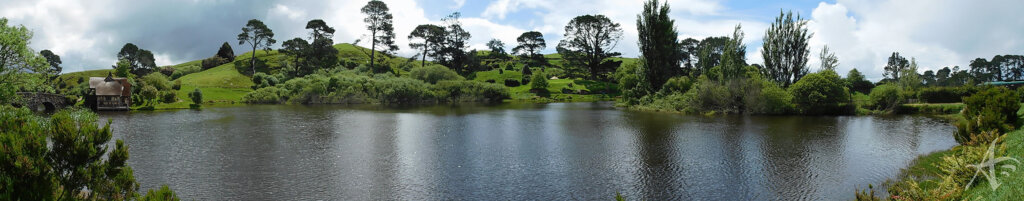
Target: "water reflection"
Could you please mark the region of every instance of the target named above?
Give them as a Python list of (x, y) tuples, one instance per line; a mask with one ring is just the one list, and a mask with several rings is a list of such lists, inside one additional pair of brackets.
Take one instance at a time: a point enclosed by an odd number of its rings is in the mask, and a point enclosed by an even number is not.
[(953, 129), (945, 122), (921, 116), (866, 117), (689, 116), (616, 110), (608, 103), (566, 103), (562, 104), (518, 104), (405, 108), (317, 106), (256, 106), (143, 113), (102, 113), (102, 117), (114, 119), (115, 138), (123, 138), (131, 147), (131, 164), (144, 190), (168, 183), (186, 199), (211, 200), (339, 200), (435, 200), (440, 199), (489, 200), (493, 199), (528, 200), (610, 199), (617, 191), (632, 199), (670, 200), (850, 199), (856, 185), (877, 184), (894, 175), (917, 155), (951, 147), (955, 143), (950, 135)]

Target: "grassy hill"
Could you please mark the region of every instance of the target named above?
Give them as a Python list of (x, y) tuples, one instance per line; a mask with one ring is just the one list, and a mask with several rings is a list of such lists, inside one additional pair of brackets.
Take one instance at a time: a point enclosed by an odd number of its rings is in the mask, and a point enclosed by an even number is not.
[[(233, 62), (228, 63), (205, 70), (201, 70), (202, 59), (169, 66), (180, 70), (186, 69), (187, 74), (174, 76), (173, 82), (181, 82), (181, 89), (175, 92), (180, 101), (168, 104), (162, 103), (153, 105), (155, 109), (187, 108), (191, 102), (187, 94), (198, 88), (204, 93), (204, 105), (223, 105), (240, 104), (241, 98), (251, 91), (254, 84), (249, 76), (240, 73)], [(615, 84), (590, 81), (578, 79), (557, 79), (549, 81), (548, 94), (539, 94), (530, 93), (528, 83), (522, 83), (522, 86), (510, 87), (510, 91), (514, 100), (530, 101), (581, 101), (605, 99), (616, 96), (618, 94), (602, 95), (588, 95), (576, 94), (577, 91), (589, 91), (595, 93), (601, 91), (607, 86), (617, 92)], [(369, 49), (351, 44), (343, 43), (334, 46), (338, 51), (339, 59), (360, 64), (369, 62)], [(518, 70), (493, 70), (478, 72), (470, 79), (483, 82), (494, 79), (497, 84), (503, 84), (506, 79), (520, 80), (523, 74)], [(260, 50), (256, 52), (256, 57), (265, 62), (270, 72), (275, 73), (279, 72), (286, 63), (287, 56), (275, 50), (267, 51)], [(89, 77), (104, 77), (113, 69), (103, 69), (69, 73), (61, 75), (66, 86), (80, 86), (79, 79), (87, 81)], [(561, 55), (557, 54), (545, 55), (554, 68), (559, 68), (563, 62)], [(246, 52), (240, 55), (236, 56), (236, 60), (247, 60), (253, 56), (253, 52)], [(393, 57), (390, 63), (409, 62), (410, 58)], [(626, 58), (615, 58), (634, 63), (636, 59)], [(516, 63), (513, 68), (521, 70), (522, 64)], [(398, 70), (400, 75), (404, 76), (409, 72)], [(413, 62), (418, 66), (420, 62)], [(562, 93), (571, 91), (574, 93)]]

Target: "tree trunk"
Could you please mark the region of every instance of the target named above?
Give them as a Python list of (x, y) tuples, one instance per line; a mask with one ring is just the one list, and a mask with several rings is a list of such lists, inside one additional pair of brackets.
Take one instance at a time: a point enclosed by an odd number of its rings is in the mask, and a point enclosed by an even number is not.
[(376, 31), (373, 31), (372, 35), (371, 48), (371, 53), (370, 64), (371, 71), (375, 71), (375, 67), (374, 65), (375, 59), (375, 55), (376, 35)]
[(255, 74), (255, 70), (256, 48), (256, 43), (253, 43), (253, 53), (250, 60), (251, 60), (251, 66), (250, 66), (252, 70), (252, 76), (256, 75)]
[[(427, 53), (428, 47), (429, 46), (425, 45), (424, 48), (424, 50), (421, 61), (421, 67), (425, 67), (425, 58)], [(426, 44), (428, 43), (424, 43)]]

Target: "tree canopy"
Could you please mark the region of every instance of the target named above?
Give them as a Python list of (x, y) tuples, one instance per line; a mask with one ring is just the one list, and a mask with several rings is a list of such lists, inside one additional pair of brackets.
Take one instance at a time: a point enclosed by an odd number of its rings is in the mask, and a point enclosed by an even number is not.
[(242, 29), (242, 33), (237, 36), (240, 45), (248, 43), (252, 46), (252, 54), (250, 66), (252, 70), (252, 74), (255, 74), (256, 68), (256, 50), (261, 47), (265, 50), (269, 51), (271, 46), (276, 42), (273, 31), (265, 25), (262, 21), (255, 19), (250, 19)]
[(529, 31), (523, 33), (517, 38), (518, 46), (514, 47), (513, 50), (514, 53), (531, 60), (533, 65), (538, 65), (542, 63), (543, 56), (539, 53), (547, 46), (542, 33), (535, 31)]
[[(409, 46), (414, 49), (418, 49), (422, 50), (421, 57), (421, 66), (426, 66), (425, 62), (427, 56), (436, 57), (441, 48), (441, 46), (445, 41), (445, 29), (439, 26), (430, 24), (422, 24), (424, 25), (419, 25), (412, 31), (408, 37), (410, 41)], [(414, 39), (418, 39), (418, 41), (414, 41)]]
[(679, 34), (674, 25), (674, 21), (669, 16), (670, 9), (667, 2), (663, 4), (656, 0), (645, 1), (643, 12), (637, 16), (637, 26), (639, 38), (639, 44), (641, 60), (639, 69), (644, 69), (647, 82), (653, 91), (658, 91), (665, 82), (670, 78), (681, 74), (681, 67), (682, 49), (680, 43), (676, 40)]
[(371, 33), (371, 49), (370, 62), (371, 68), (375, 68), (376, 53), (378, 44), (383, 46), (385, 48), (379, 51), (386, 53), (390, 53), (398, 50), (398, 48), (394, 41), (395, 34), (392, 21), (393, 17), (388, 7), (384, 2), (377, 0), (370, 0), (360, 11), (367, 16), (363, 20), (367, 24), (367, 28)]
[(557, 48), (569, 66), (582, 66), (589, 74), (591, 79), (598, 80), (600, 75), (613, 71), (622, 62), (616, 62), (607, 60), (608, 58), (621, 55), (621, 53), (611, 51), (617, 44), (623, 33), (620, 25), (612, 21), (604, 15), (583, 15), (573, 18), (565, 27), (565, 33)]
[(808, 42), (813, 34), (809, 33), (806, 27), (808, 21), (802, 18), (798, 14), (794, 17), (792, 11), (784, 13), (780, 9), (780, 14), (766, 31), (763, 41), (762, 56), (764, 59), (764, 70), (763, 74), (781, 84), (788, 86), (796, 82), (809, 72), (806, 65), (809, 53)]
[(131, 43), (126, 43), (121, 49), (117, 55), (118, 60), (124, 60), (129, 62), (129, 68), (131, 73), (137, 76), (142, 76), (147, 74), (153, 71), (156, 67), (155, 60), (154, 56), (151, 51), (142, 49)]

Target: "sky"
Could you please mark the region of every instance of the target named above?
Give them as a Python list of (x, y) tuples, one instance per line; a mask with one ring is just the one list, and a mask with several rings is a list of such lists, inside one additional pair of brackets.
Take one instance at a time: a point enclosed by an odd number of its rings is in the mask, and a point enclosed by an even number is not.
[[(802, 0), (780, 1), (746, 0), (668, 0), (680, 39), (730, 35), (735, 25), (743, 25), (748, 63), (763, 63), (761, 49), (764, 32), (781, 11), (793, 11), (809, 21), (807, 28), (814, 34), (810, 41), (811, 56), (808, 65), (812, 70), (819, 67), (818, 51), (826, 44), (838, 57), (840, 74), (855, 68), (872, 80), (879, 80), (887, 58), (895, 51), (918, 62), (920, 71), (935, 70), (949, 66), (967, 67), (970, 60), (1008, 54), (1024, 54), (1024, 21), (1018, 14), (1024, 4), (1021, 0), (855, 0), (820, 1)], [(215, 54), (222, 43), (228, 42), (238, 54), (249, 51), (238, 43), (236, 36), (249, 19), (260, 19), (272, 29), (278, 42), (273, 48), (279, 48), (282, 41), (297, 37), (307, 38), (309, 32), (303, 26), (311, 19), (322, 19), (337, 30), (334, 37), (336, 44), (369, 39), (360, 8), (367, 3), (361, 0), (199, 0), (0, 0), (0, 17), (9, 18), (10, 24), (23, 25), (35, 33), (30, 45), (36, 51), (48, 49), (62, 57), (64, 72), (110, 68), (116, 61), (116, 54), (125, 43), (133, 43), (154, 53), (158, 66), (170, 65), (207, 58)], [(408, 34), (419, 24), (439, 24), (442, 18), (453, 12), (461, 12), (463, 27), (471, 33), (470, 48), (486, 49), (484, 44), (491, 39), (503, 40), (508, 51), (516, 45), (515, 38), (524, 31), (540, 31), (549, 45), (544, 53), (553, 53), (567, 22), (577, 15), (602, 14), (622, 25), (624, 33), (614, 50), (629, 58), (638, 56), (636, 20), (644, 5), (641, 0), (384, 0), (393, 14), (399, 56), (411, 56), (416, 52), (408, 46)]]

